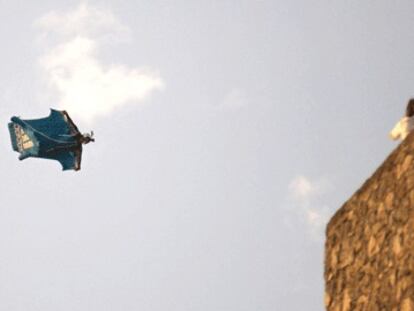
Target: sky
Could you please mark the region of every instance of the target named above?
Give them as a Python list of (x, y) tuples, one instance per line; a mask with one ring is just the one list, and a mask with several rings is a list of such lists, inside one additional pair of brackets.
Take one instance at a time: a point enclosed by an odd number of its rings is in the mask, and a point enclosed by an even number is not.
[[(398, 143), (389, 140), (388, 133), (403, 114), (408, 99), (414, 95), (414, 3), (410, 1), (281, 1), (277, 0), (175, 1), (27, 1), (0, 1), (0, 123), (0, 173), (0, 311), (70, 310), (219, 311), (323, 310), (323, 251), (325, 226), (330, 217), (371, 175)], [(10, 145), (7, 123), (12, 115), (29, 119), (47, 116), (50, 108), (67, 110), (82, 131), (95, 130), (96, 143), (85, 146), (81, 172), (62, 172), (58, 162), (35, 159), (18, 160)]]

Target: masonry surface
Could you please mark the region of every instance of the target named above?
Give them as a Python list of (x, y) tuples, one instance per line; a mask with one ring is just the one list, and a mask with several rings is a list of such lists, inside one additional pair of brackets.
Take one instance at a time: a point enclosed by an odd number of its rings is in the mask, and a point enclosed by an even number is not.
[(371, 311), (414, 311), (414, 133), (411, 133), (390, 155), (371, 177), (364, 184), (337, 212), (330, 221), (326, 230), (325, 259), (325, 301), (326, 309), (330, 311), (366, 310)]

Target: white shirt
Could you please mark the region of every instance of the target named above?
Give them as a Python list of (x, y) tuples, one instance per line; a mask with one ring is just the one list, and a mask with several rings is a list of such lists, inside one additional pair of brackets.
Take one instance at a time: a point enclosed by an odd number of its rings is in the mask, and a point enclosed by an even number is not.
[(407, 117), (405, 116), (397, 123), (390, 133), (390, 138), (394, 140), (398, 140), (399, 139), (404, 140), (406, 137), (410, 132), (410, 131), (414, 129), (414, 117)]

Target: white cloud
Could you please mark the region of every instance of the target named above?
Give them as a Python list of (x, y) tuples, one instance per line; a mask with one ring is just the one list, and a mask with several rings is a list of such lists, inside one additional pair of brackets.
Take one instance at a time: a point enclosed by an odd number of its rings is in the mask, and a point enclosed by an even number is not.
[(245, 93), (242, 89), (238, 88), (233, 88), (226, 94), (223, 100), (219, 106), (217, 107), (220, 109), (236, 110), (246, 105), (247, 103), (247, 97)]
[(317, 227), (318, 228), (322, 226), (326, 225), (327, 219), (327, 215), (322, 212), (324, 211), (320, 210), (312, 209), (307, 209), (306, 211), (307, 223), (313, 227)]
[[(117, 109), (129, 104), (142, 104), (154, 91), (163, 89), (163, 81), (157, 72), (148, 68), (133, 68), (120, 64), (105, 64), (98, 59), (98, 52), (105, 40), (111, 37), (120, 37), (129, 35), (129, 29), (118, 21), (110, 11), (92, 7), (82, 4), (74, 10), (64, 13), (51, 12), (40, 18), (35, 24), (43, 30), (42, 41), (45, 45), (53, 41), (52, 45), (40, 59), (40, 65), (48, 84), (48, 88), (57, 96), (59, 108), (67, 110), (77, 117), (89, 122), (98, 117), (107, 115)], [(57, 40), (48, 39), (51, 35), (55, 35)]]
[(122, 39), (126, 40), (131, 38), (131, 32), (129, 28), (124, 25), (113, 15), (111, 11), (103, 8), (98, 8), (90, 6), (85, 3), (81, 3), (75, 9), (65, 12), (50, 11), (37, 20), (35, 22), (36, 27), (42, 31), (41, 35), (41, 39), (51, 38), (53, 35), (63, 38), (69, 38), (79, 36), (84, 36), (97, 39), (101, 41), (105, 39), (116, 40)]
[(302, 176), (298, 176), (290, 183), (289, 188), (291, 194), (296, 198), (302, 200), (308, 200), (319, 191), (319, 187), (315, 184), (311, 182), (306, 177)]
[(304, 176), (298, 176), (293, 179), (289, 185), (289, 200), (290, 214), (297, 218), (301, 222), (305, 222), (311, 232), (313, 238), (319, 239), (322, 235), (325, 227), (329, 219), (330, 214), (330, 210), (323, 201), (324, 197), (332, 188), (331, 184), (326, 180), (322, 179), (316, 180), (311, 180)]

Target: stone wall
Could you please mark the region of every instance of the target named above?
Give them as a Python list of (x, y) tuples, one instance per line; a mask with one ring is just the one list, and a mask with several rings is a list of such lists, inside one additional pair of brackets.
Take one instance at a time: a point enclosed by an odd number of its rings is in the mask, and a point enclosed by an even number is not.
[(392, 153), (378, 169), (348, 201), (340, 208), (330, 221), (326, 231), (325, 266), (325, 301), (326, 309), (330, 311), (366, 310), (397, 311), (405, 311), (414, 310), (414, 133), (411, 133)]

